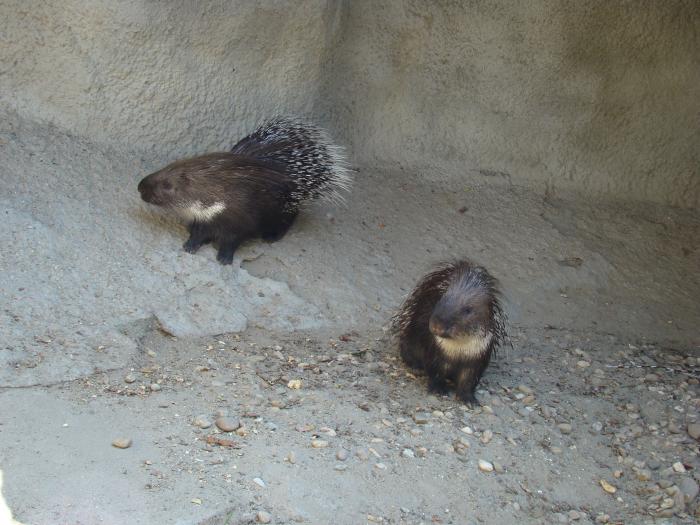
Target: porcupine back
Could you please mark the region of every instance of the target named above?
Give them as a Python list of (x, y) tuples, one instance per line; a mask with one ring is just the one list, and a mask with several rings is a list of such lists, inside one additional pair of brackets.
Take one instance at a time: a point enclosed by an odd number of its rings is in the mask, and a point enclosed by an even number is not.
[(335, 145), (325, 131), (299, 119), (284, 117), (275, 117), (261, 124), (254, 132), (240, 140), (230, 151), (235, 154), (256, 159), (287, 175), (292, 183), (288, 206), (294, 209), (306, 201), (319, 197), (336, 203), (343, 202), (343, 191), (348, 191), (351, 184), (351, 171), (347, 165), (342, 147)]

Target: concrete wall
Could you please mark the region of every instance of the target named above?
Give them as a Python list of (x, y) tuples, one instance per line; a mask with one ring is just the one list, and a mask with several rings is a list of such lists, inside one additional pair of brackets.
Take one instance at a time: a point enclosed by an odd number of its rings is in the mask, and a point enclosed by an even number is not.
[(669, 1), (435, 1), (409, 0), (390, 2), (356, 0), (347, 3), (332, 76), (327, 77), (326, 91), (329, 108), (358, 155), (367, 162), (399, 162), (408, 167), (424, 167), (426, 174), (479, 174), (516, 183), (533, 183), (551, 190), (563, 188), (695, 207), (700, 201), (700, 5), (699, 1)]
[(564, 189), (692, 207), (700, 204), (700, 30), (700, 4), (696, 1), (472, 1), (375, 0), (227, 1), (66, 0), (59, 2), (0, 0), (0, 100), (22, 111), (101, 141), (123, 142), (173, 156), (224, 146), (263, 116), (279, 111), (313, 115), (348, 144), (357, 163), (422, 170), (426, 176), (508, 181), (554, 191)]
[(277, 111), (310, 114), (319, 96), (322, 63), (329, 34), (336, 30), (340, 4), (323, 0), (284, 1), (176, 0), (63, 0), (54, 3), (41, 0), (0, 0), (0, 99), (24, 112), (100, 141), (119, 142), (173, 156), (231, 145), (232, 139), (255, 124), (261, 118)]

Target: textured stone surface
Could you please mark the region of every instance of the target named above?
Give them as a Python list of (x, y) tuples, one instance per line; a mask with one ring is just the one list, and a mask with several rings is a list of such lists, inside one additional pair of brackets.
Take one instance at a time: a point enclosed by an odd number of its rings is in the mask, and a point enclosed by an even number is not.
[(180, 0), (165, 2), (68, 0), (64, 2), (5, 0), (0, 25), (0, 100), (32, 116), (107, 143), (126, 143), (171, 159), (191, 153), (224, 148), (257, 121), (276, 112), (311, 115), (342, 137), (360, 164), (418, 169), (429, 178), (480, 180), (531, 185), (550, 192), (571, 189), (594, 195), (617, 196), (690, 207), (700, 203), (697, 115), (700, 111), (699, 3), (680, 0), (639, 4), (589, 0), (564, 4), (554, 0), (527, 2), (446, 2), (354, 0), (350, 2), (322, 0), (254, 2), (214, 0), (198, 4)]
[[(197, 523), (221, 511), (219, 524), (251, 516), (249, 487), (230, 475), (237, 470), (269, 480), (270, 508), (282, 520), (305, 514), (307, 521), (325, 523), (344, 515), (352, 524), (383, 508), (398, 522), (397, 507), (416, 486), (428, 503), (405, 502), (415, 517), (468, 515), (481, 506), (499, 523), (548, 521), (522, 492), (510, 509), (495, 476), (474, 476), (452, 458), (435, 452), (463, 424), (498, 431), (488, 447), (518, 446), (484, 456), (504, 461), (505, 468), (564, 508), (595, 508), (633, 523), (647, 509), (625, 477), (615, 481), (627, 503), (621, 507), (590, 480), (607, 478), (617, 452), (607, 447), (609, 418), (641, 382), (638, 368), (620, 368), (664, 347), (688, 349), (698, 347), (700, 224), (696, 211), (630, 201), (644, 199), (690, 207), (698, 202), (697, 153), (697, 2), (656, 2), (643, 5), (601, 2), (453, 3), (337, 1), (264, 2), (29, 1), (5, 0), (0, 7), (0, 327), (0, 467), (5, 471), (5, 495), (18, 516), (28, 523), (80, 522)], [(354, 159), (364, 165), (345, 210), (311, 206), (280, 243), (246, 243), (230, 268), (216, 264), (211, 246), (193, 256), (182, 252), (183, 227), (145, 208), (134, 188), (143, 174), (185, 154), (227, 147), (256, 121), (275, 112), (311, 114), (349, 146)], [(454, 412), (453, 400), (426, 400), (424, 385), (401, 369), (388, 373), (394, 350), (380, 329), (416, 280), (438, 259), (472, 256), (500, 278), (516, 339), (488, 371), (485, 386), (537, 385), (537, 402), (576, 414), (557, 413), (584, 430), (591, 421), (605, 421), (606, 433), (566, 435), (577, 447), (552, 446), (553, 467), (542, 468), (542, 443), (551, 438), (551, 425), (516, 407), (487, 412), (465, 423), (434, 417), (423, 433), (401, 433), (377, 423), (384, 410), (398, 410), (411, 426), (416, 407)], [(202, 442), (203, 432), (190, 424), (190, 415), (224, 406), (234, 413), (259, 413), (226, 444)], [(656, 355), (665, 394), (643, 388), (632, 393), (660, 405), (647, 425), (673, 412), (684, 375), (666, 370), (667, 360)], [(610, 370), (604, 377), (568, 373), (560, 354), (573, 345), (591, 350), (591, 370)], [(331, 449), (310, 450), (310, 434), (294, 430), (299, 421), (340, 427)], [(333, 470), (338, 446), (355, 451), (345, 473)], [(352, 515), (328, 504), (336, 494), (351, 494)], [(117, 435), (132, 436), (134, 447), (122, 453), (107, 445)], [(396, 464), (398, 446), (410, 446), (418, 458)], [(568, 188), (612, 199), (571, 199)], [(273, 388), (287, 410), (266, 409)], [(303, 376), (303, 390), (286, 390), (287, 379)], [(243, 336), (192, 337), (241, 330)], [(223, 449), (241, 442), (240, 456)], [(648, 452), (659, 450), (654, 439), (643, 444)]]
[(284, 282), (255, 277), (239, 267), (241, 259), (232, 267), (221, 267), (205, 248), (199, 256), (187, 255), (180, 247), (186, 236), (180, 225), (144, 208), (135, 189), (142, 162), (131, 155), (25, 121), (13, 113), (0, 116), (0, 152), (2, 159), (0, 203), (5, 212), (0, 237), (4, 249), (0, 251), (0, 324), (4, 327), (0, 351), (0, 386), (25, 386), (73, 379), (93, 372), (122, 366), (136, 351), (132, 323), (152, 318), (163, 330), (177, 336), (193, 336), (244, 330), (250, 324), (281, 329), (318, 327), (324, 320), (318, 309), (293, 293)]
[[(362, 172), (344, 210), (319, 203), (304, 212), (284, 240), (271, 244), (253, 240), (240, 249), (231, 268), (218, 265), (210, 246), (191, 256), (181, 249), (186, 234), (178, 223), (151, 212), (139, 199), (135, 188), (140, 168), (150, 162), (132, 151), (110, 147), (29, 122), (10, 112), (0, 118), (0, 151), (4, 163), (0, 175), (0, 198), (5, 212), (0, 237), (0, 320), (4, 330), (0, 354), (0, 386), (22, 386), (75, 379), (99, 370), (121, 367), (137, 352), (137, 341), (145, 329), (157, 326), (179, 337), (222, 333), (254, 328), (282, 331), (333, 327), (341, 333), (384, 325), (409, 288), (437, 260), (466, 255), (486, 265), (503, 283), (508, 314), (514, 324), (601, 331), (622, 336), (685, 346), (697, 343), (696, 319), (700, 316), (700, 283), (690, 278), (700, 264), (698, 217), (690, 211), (620, 202), (589, 204), (537, 196), (534, 192), (485, 184), (468, 186), (457, 192), (449, 182), (428, 183), (418, 175), (401, 171)], [(581, 259), (580, 267), (561, 264), (568, 256)]]
[(615, 195), (691, 207), (700, 203), (698, 115), (700, 111), (700, 42), (700, 3), (684, 1), (652, 2), (643, 4), (592, 0), (573, 2), (546, 0), (523, 2), (435, 2), (428, 7), (422, 0), (383, 2), (362, 0), (345, 3), (342, 28), (332, 60), (333, 74), (324, 78), (327, 110), (361, 159), (376, 166), (397, 163), (409, 168), (422, 167), (426, 177), (480, 179), (517, 184), (531, 184), (550, 192), (570, 188), (594, 195)]
[(337, 11), (336, 3), (322, 0), (255, 2), (217, 0), (197, 3), (180, 0), (161, 2), (127, 0), (122, 2), (71, 0), (55, 4), (38, 1), (4, 0), (0, 20), (0, 99), (23, 112), (103, 142), (135, 145), (175, 157), (198, 151), (229, 147), (232, 138), (275, 111), (309, 114), (319, 87), (321, 57)]

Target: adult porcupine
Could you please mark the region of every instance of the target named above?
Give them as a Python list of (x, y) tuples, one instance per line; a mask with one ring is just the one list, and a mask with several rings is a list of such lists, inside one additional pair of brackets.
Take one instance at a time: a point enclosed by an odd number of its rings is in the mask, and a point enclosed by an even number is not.
[(270, 241), (280, 240), (291, 226), (304, 202), (320, 197), (335, 201), (342, 200), (342, 191), (349, 189), (351, 178), (341, 148), (333, 144), (326, 132), (321, 129), (293, 118), (276, 117), (261, 125), (256, 131), (239, 141), (229, 152), (213, 153), (175, 162), (141, 180), (138, 186), (142, 199), (149, 203), (173, 210), (187, 222), (190, 235), (183, 248), (193, 254), (203, 245), (210, 242), (218, 243), (217, 259), (223, 264), (231, 264), (236, 248), (245, 240), (257, 237)]
[(476, 402), (474, 394), (477, 385), (495, 349), (506, 340), (505, 317), (498, 298), (499, 293), (497, 282), (484, 267), (477, 266), (466, 259), (454, 262), (441, 264), (421, 279), (392, 320), (392, 331), (398, 337), (401, 358), (410, 366), (424, 370), (429, 380), (429, 388), (432, 392), (443, 394), (448, 392), (448, 383), (453, 382), (459, 399), (470, 405)]

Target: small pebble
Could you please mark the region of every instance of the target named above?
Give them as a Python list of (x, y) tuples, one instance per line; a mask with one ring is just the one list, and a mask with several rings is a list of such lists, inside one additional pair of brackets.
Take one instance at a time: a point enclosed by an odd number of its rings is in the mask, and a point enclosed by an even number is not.
[(113, 439), (112, 445), (113, 447), (123, 449), (129, 448), (132, 444), (132, 440), (129, 438), (118, 438), (114, 440)]
[(461, 432), (462, 432), (468, 435), (472, 435), (474, 432), (472, 428), (468, 426), (467, 426), (460, 428)]
[(602, 423), (598, 421), (599, 422), (594, 422), (592, 425), (592, 429), (596, 432), (601, 432), (603, 428), (603, 424)]
[(609, 483), (605, 480), (601, 478), (600, 483), (600, 484), (604, 491), (610, 494), (614, 494), (617, 492), (617, 488)]
[(261, 478), (257, 477), (253, 479), (253, 482), (257, 485), (262, 488), (265, 488), (266, 484), (265, 483)]
[(256, 522), (266, 524), (271, 523), (272, 519), (271, 515), (267, 512), (263, 511), (259, 511), (256, 515)]
[(199, 428), (204, 429), (211, 427), (212, 424), (205, 415), (199, 415), (195, 417), (193, 421), (193, 425)]
[(136, 381), (136, 377), (132, 374), (129, 374), (125, 376), (124, 381), (129, 384), (133, 383)]
[(493, 464), (485, 460), (479, 458), (478, 463), (478, 468), (483, 472), (491, 472), (495, 469), (494, 468)]
[(339, 464), (334, 467), (334, 470), (339, 471), (344, 471), (348, 468), (347, 465), (343, 464)]
[(557, 427), (563, 435), (564, 434), (570, 434), (572, 430), (572, 425), (568, 423), (562, 423), (557, 425)]
[(340, 448), (336, 453), (336, 459), (340, 461), (346, 461), (349, 455), (349, 453), (346, 449)]
[(151, 385), (150, 383), (150, 390), (154, 392), (156, 391), (160, 391), (161, 390), (161, 386), (160, 385), (156, 383), (152, 383)]
[(581, 513), (575, 510), (570, 510), (568, 513), (568, 517), (570, 520), (575, 521), (581, 519)]
[(641, 469), (637, 471), (637, 479), (640, 481), (649, 481), (651, 478), (651, 471), (646, 469)]
[(231, 432), (236, 430), (241, 427), (241, 422), (238, 420), (223, 416), (222, 417), (218, 417), (215, 421), (216, 426), (222, 431), (227, 432)]
[(299, 379), (292, 379), (294, 380), (290, 380), (287, 384), (287, 387), (290, 389), (297, 390), (302, 388), (302, 381)]
[(672, 467), (674, 471), (678, 473), (682, 473), (686, 472), (686, 469), (682, 462), (675, 462)]
[(673, 498), (664, 498), (660, 506), (661, 509), (668, 509), (673, 507), (675, 502)]
[(289, 452), (285, 458), (285, 461), (289, 462), (291, 464), (295, 464), (296, 462), (296, 457), (294, 453), (295, 452)]
[(428, 452), (427, 448), (423, 447), (417, 447), (415, 450), (415, 454), (419, 457), (424, 458), (426, 457)]
[(678, 486), (680, 490), (684, 497), (684, 500), (686, 504), (690, 503), (695, 500), (699, 493), (700, 489), (697, 482), (692, 478), (687, 477), (682, 479)]
[(480, 440), (483, 444), (487, 444), (492, 440), (493, 436), (493, 432), (490, 430), (485, 430), (482, 434), (480, 438)]
[(525, 385), (522, 384), (517, 387), (517, 389), (522, 393), (528, 395), (533, 394), (533, 390), (529, 387)]
[(380, 462), (375, 464), (374, 467), (380, 470), (386, 470), (387, 468), (387, 466), (383, 463)]
[(401, 452), (402, 457), (407, 458), (414, 458), (415, 456), (415, 454), (413, 450), (406, 448), (407, 449), (403, 449), (402, 454)]
[(319, 430), (319, 432), (323, 433), (331, 437), (335, 437), (337, 433), (336, 432), (334, 429), (327, 427), (321, 427)]
[(528, 418), (530, 417), (532, 413), (532, 409), (529, 407), (526, 407), (522, 408), (517, 411), (520, 416), (524, 418)]
[(580, 360), (578, 361), (577, 362), (577, 366), (580, 368), (586, 368), (590, 366), (592, 364), (589, 362), (584, 360)]
[(693, 423), (688, 425), (687, 430), (688, 433), (693, 439), (700, 440), (700, 423)]
[(355, 452), (355, 456), (359, 459), (363, 461), (366, 461), (369, 457), (369, 453), (364, 449), (360, 449)]
[(429, 414), (424, 412), (420, 412), (413, 415), (413, 419), (416, 424), (426, 424), (428, 423), (430, 419), (430, 415)]
[(311, 440), (311, 444), (312, 448), (324, 448), (328, 447), (329, 443), (326, 441), (318, 439)]

